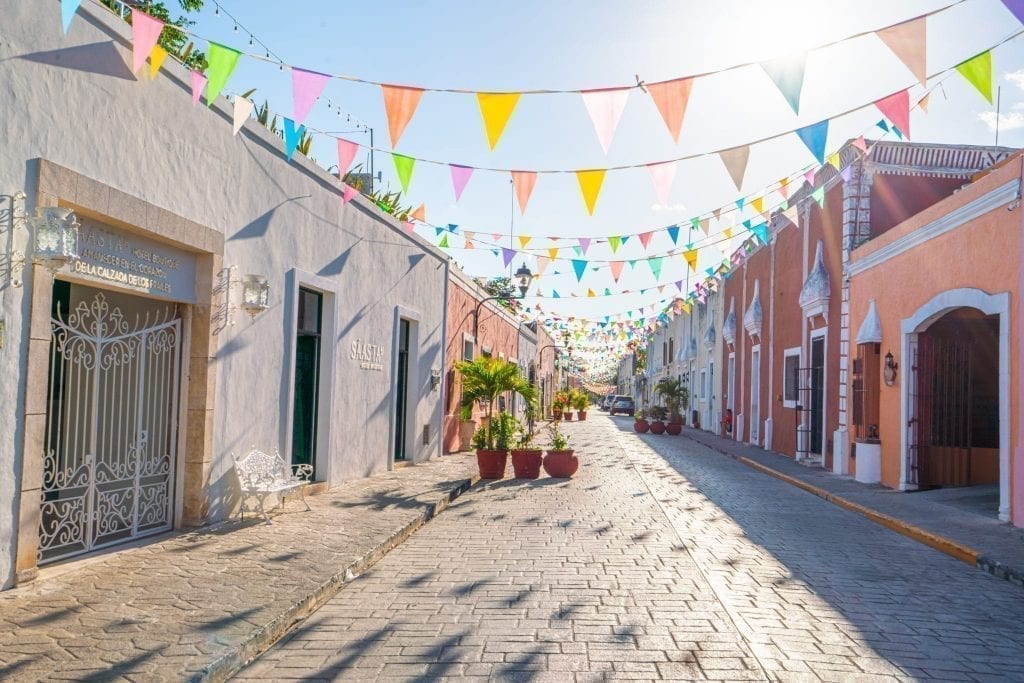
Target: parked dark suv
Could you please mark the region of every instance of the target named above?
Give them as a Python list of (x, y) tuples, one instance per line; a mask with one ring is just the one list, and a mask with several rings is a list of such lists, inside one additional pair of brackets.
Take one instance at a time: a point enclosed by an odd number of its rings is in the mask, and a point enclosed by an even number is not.
[(615, 397), (612, 403), (609, 411), (610, 415), (623, 414), (633, 416), (635, 411), (635, 407), (633, 398), (629, 396), (620, 396)]

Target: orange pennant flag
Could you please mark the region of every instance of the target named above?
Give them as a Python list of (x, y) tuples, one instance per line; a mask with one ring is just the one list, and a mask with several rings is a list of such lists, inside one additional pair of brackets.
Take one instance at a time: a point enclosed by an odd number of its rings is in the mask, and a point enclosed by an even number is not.
[(925, 15), (878, 31), (875, 33), (905, 65), (924, 87), (927, 82), (927, 63), (926, 56), (927, 34), (927, 24)]
[(927, 93), (918, 101), (917, 105), (923, 112), (928, 113), (928, 106), (930, 97), (930, 93)]
[(620, 276), (625, 262), (623, 261), (610, 261), (609, 265), (614, 281), (618, 282)]
[(587, 208), (588, 214), (593, 215), (596, 202), (602, 186), (606, 171), (603, 169), (589, 170), (577, 171), (576, 173), (580, 188)]
[(541, 256), (537, 256), (536, 260), (538, 273), (537, 274), (538, 277), (544, 273), (550, 263), (550, 259), (546, 257)]
[(674, 80), (650, 84), (645, 86), (659, 111), (674, 141), (678, 142), (681, 127), (685, 114), (693, 83), (694, 78), (683, 78)]
[(392, 147), (397, 147), (398, 142), (405, 129), (415, 112), (424, 91), (420, 89), (401, 86), (381, 85), (382, 89)]
[(474, 233), (470, 231), (465, 231), (464, 234), (465, 243), (464, 248), (468, 250), (474, 249), (473, 239)]
[(422, 204), (409, 214), (410, 219), (415, 219), (421, 222), (426, 222), (426, 213), (425, 204), (420, 203)]
[(490, 149), (493, 151), (520, 98), (520, 93), (477, 93), (478, 102), (483, 119)]
[(511, 174), (517, 200), (521, 213), (525, 213), (526, 208), (537, 179), (537, 173), (530, 171), (512, 171)]

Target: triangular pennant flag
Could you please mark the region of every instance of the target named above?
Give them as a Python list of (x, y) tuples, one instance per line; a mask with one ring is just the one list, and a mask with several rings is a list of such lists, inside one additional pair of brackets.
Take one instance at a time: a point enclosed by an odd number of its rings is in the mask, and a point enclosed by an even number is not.
[(669, 197), (677, 167), (677, 161), (670, 161), (661, 163), (649, 164), (646, 167), (651, 176), (658, 199), (662, 205), (666, 205), (669, 201)]
[(1005, 6), (1014, 16), (1019, 22), (1024, 23), (1024, 0), (1001, 0)]
[(910, 138), (910, 103), (908, 90), (904, 90), (876, 101), (875, 104), (881, 112), (887, 118), (908, 138)]
[(804, 173), (804, 179), (808, 184), (813, 185), (815, 181), (816, 173), (816, 169), (812, 168)]
[(867, 152), (866, 142), (864, 136), (860, 136), (853, 140), (851, 144), (855, 147), (859, 149), (863, 152)]
[(550, 298), (561, 298), (557, 291), (553, 290), (552, 291), (552, 297)]
[(295, 122), (302, 123), (308, 115), (324, 88), (330, 77), (324, 74), (292, 67), (293, 114)]
[(150, 63), (149, 72), (149, 76), (151, 80), (155, 78), (161, 67), (168, 55), (168, 53), (164, 48), (159, 45), (155, 45), (152, 50), (149, 57)]
[(587, 261), (583, 260), (577, 260), (573, 259), (572, 263), (578, 282), (581, 281), (583, 275), (586, 269), (587, 265)]
[(355, 143), (339, 138), (337, 141), (338, 163), (338, 173), (340, 178), (344, 178), (350, 167), (358, 150), (359, 146)]
[(288, 160), (291, 160), (305, 131), (305, 126), (300, 126), (296, 128), (294, 122), (289, 118), (283, 116), (283, 122), (285, 149), (285, 153)]
[(399, 140), (417, 108), (424, 91), (422, 89), (391, 85), (381, 85), (391, 141), (393, 148), (397, 146)]
[(814, 200), (818, 203), (819, 207), (823, 207), (825, 190), (823, 186), (819, 187), (812, 191), (811, 195)]
[(789, 187), (788, 189), (789, 179), (787, 178), (783, 178), (777, 182), (779, 182), (778, 192), (784, 199), (788, 199), (789, 195)]
[(768, 227), (766, 223), (761, 223), (756, 225), (751, 228), (752, 231), (760, 241), (764, 244), (768, 244)]
[(61, 0), (61, 16), (64, 33), (67, 34), (71, 21), (80, 5), (82, 0)]
[(876, 124), (879, 128), (885, 132), (890, 132), (890, 128), (886, 121), (883, 119), (877, 122)]
[(517, 199), (521, 213), (525, 213), (525, 210), (537, 179), (537, 173), (530, 171), (512, 171), (511, 174)]
[(622, 89), (614, 89), (583, 91), (581, 95), (585, 106), (595, 127), (596, 132), (603, 150), (607, 155), (631, 88)]
[(520, 248), (525, 249), (532, 238), (527, 235), (521, 235), (517, 237), (520, 244)]
[(346, 184), (343, 187), (343, 193), (342, 198), (343, 204), (349, 203), (359, 192), (354, 188)]
[(414, 211), (410, 213), (410, 218), (415, 219), (421, 222), (426, 222), (426, 213), (425, 204), (420, 204)]
[(458, 202), (464, 189), (475, 169), (471, 167), (450, 164), (450, 171), (455, 197), (455, 201)]
[(588, 298), (592, 298), (596, 296), (596, 294), (592, 289), (588, 288), (587, 295)]
[(680, 230), (680, 228), (677, 224), (673, 226), (669, 227), (668, 226), (667, 231), (673, 243), (673, 244), (677, 244)]
[(922, 86), (926, 85), (927, 79), (927, 24), (925, 15), (878, 31), (875, 33), (916, 77)]
[(646, 260), (654, 276), (656, 281), (660, 278), (661, 269), (662, 267), (663, 257), (654, 257)]
[(415, 224), (411, 221), (403, 221), (403, 226), (408, 233), (413, 233), (415, 229)]
[(580, 256), (584, 254), (583, 253), (582, 249), (578, 246), (573, 246), (573, 250), (576, 256)]
[(580, 251), (585, 255), (589, 247), (591, 242), (591, 238), (578, 238), (578, 242)]
[(233, 49), (210, 41), (207, 53), (207, 67), (208, 80), (206, 91), (206, 97), (207, 107), (211, 106), (225, 86), (236, 66), (241, 53)]
[(520, 98), (520, 93), (476, 93), (490, 149), (493, 151), (505, 128)]
[(609, 246), (613, 254), (616, 253), (622, 242), (622, 238), (618, 236), (609, 236), (608, 239)]
[(700, 228), (703, 233), (707, 236), (710, 230), (710, 219), (705, 219), (700, 222)]
[(235, 96), (234, 100), (233, 115), (233, 135), (237, 135), (240, 130), (248, 119), (254, 108), (254, 103), (246, 98), (239, 96)]
[(438, 242), (438, 247), (443, 248), (449, 248), (448, 237), (446, 233), (441, 239), (439, 243)]
[(674, 141), (678, 142), (681, 127), (685, 114), (693, 83), (694, 78), (683, 78), (674, 80), (645, 85), (647, 90), (661, 115)]
[(683, 256), (689, 266), (691, 270), (695, 271), (696, 269), (698, 257), (698, 251), (690, 249), (684, 252)]
[(832, 166), (837, 170), (839, 170), (841, 166), (841, 159), (839, 154), (840, 153), (836, 152), (829, 155), (827, 159), (828, 164)]
[(593, 215), (598, 196), (602, 186), (606, 171), (602, 169), (590, 170), (575, 171), (578, 181), (588, 213), (588, 214)]
[(751, 200), (751, 205), (756, 213), (763, 213), (764, 209), (764, 195), (759, 195), (761, 196), (756, 197)]
[(134, 8), (131, 13), (133, 46), (132, 51), (132, 72), (137, 73), (157, 43), (164, 27), (164, 22)]
[(408, 193), (408, 189), (416, 159), (393, 152), (392, 155), (396, 171), (404, 193)]
[(684, 281), (680, 280), (674, 283), (674, 284), (677, 289), (677, 291), (681, 292), (683, 287), (683, 282)]
[(829, 123), (827, 119), (822, 121), (796, 130), (795, 132), (818, 161), (822, 165), (824, 162), (825, 150)]
[(800, 54), (778, 58), (761, 63), (760, 65), (788, 102), (795, 113), (799, 114), (799, 107), (807, 56), (805, 52)]
[(205, 74), (196, 70), (192, 70), (190, 73), (190, 82), (192, 94), (192, 98), (193, 106), (197, 106), (199, 102), (202, 92), (207, 83), (207, 78)]
[(729, 227), (724, 229), (722, 233), (726, 240), (727, 239), (731, 239), (733, 230), (731, 227)]
[(643, 248), (646, 250), (651, 239), (654, 233), (650, 231), (648, 232), (642, 233), (638, 236)]
[(501, 252), (504, 264), (504, 267), (508, 267), (514, 258), (517, 252), (513, 249), (502, 247)]
[(741, 190), (746, 167), (749, 156), (749, 145), (744, 145), (719, 152), (720, 157), (735, 185), (737, 190)]
[(464, 238), (464, 249), (474, 249), (473, 239), (474, 233), (466, 230), (463, 234)]
[(557, 259), (559, 251), (559, 248), (555, 247), (548, 249), (549, 256), (551, 260), (553, 260)]
[(551, 259), (543, 256), (537, 256), (536, 259), (537, 266), (538, 276), (542, 275), (548, 267), (550, 263)]
[(614, 281), (617, 283), (620, 277), (624, 265), (624, 261), (609, 261), (609, 267)]
[(992, 62), (990, 50), (973, 57), (956, 66), (956, 70), (992, 105), (993, 102)]
[(930, 93), (926, 93), (925, 95), (918, 100), (917, 105), (923, 112), (927, 113), (930, 99)]
[(840, 173), (841, 178), (845, 182), (850, 182), (852, 175), (852, 165), (847, 165), (849, 166), (844, 167)]

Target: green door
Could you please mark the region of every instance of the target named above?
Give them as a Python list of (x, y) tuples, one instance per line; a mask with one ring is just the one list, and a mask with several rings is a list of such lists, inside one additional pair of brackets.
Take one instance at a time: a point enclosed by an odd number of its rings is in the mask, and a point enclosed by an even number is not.
[(405, 319), (400, 319), (398, 363), (396, 377), (396, 394), (394, 460), (406, 460), (407, 425), (408, 379), (410, 323)]
[[(322, 293), (300, 288), (297, 317), (297, 336), (296, 340), (294, 401), (291, 464), (311, 464), (315, 467), (316, 443), (318, 424), (319, 372), (321, 337)], [(317, 479), (315, 469), (313, 479)]]

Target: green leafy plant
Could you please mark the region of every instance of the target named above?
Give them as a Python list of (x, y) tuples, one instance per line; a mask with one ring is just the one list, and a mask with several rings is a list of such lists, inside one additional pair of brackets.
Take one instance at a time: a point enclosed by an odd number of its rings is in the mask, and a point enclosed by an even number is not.
[(476, 429), (471, 440), (471, 447), (477, 450), (488, 449), (489, 430), (487, 425), (482, 425)]
[[(455, 366), (462, 376), (463, 384), (462, 406), (472, 406), (475, 401), (485, 404), (488, 428), (487, 449), (493, 448), (497, 435), (495, 427), (494, 407), (499, 396), (508, 392), (518, 393), (529, 403), (536, 402), (536, 389), (522, 374), (518, 366), (502, 359), (490, 357), (481, 357), (471, 361), (462, 361)], [(510, 432), (509, 441), (514, 430), (514, 424)]]
[(655, 393), (663, 397), (669, 413), (672, 419), (681, 419), (680, 409), (687, 409), (689, 398), (689, 390), (681, 381), (675, 378), (665, 377), (660, 380), (654, 387)]
[(257, 122), (259, 123), (276, 135), (282, 135), (282, 131), (277, 127), (277, 115), (270, 112), (268, 102), (265, 100), (263, 104), (256, 107), (255, 111)]
[(585, 411), (589, 404), (589, 397), (585, 391), (576, 389), (570, 391), (570, 400), (572, 407), (578, 411)]
[(505, 451), (509, 450), (513, 443), (517, 429), (518, 424), (513, 415), (503, 412), (493, 418), (491, 425), (491, 434), (494, 444), (495, 450)]
[(461, 404), (459, 410), (459, 419), (463, 421), (469, 421), (473, 419), (473, 406), (471, 405)]
[(567, 450), (569, 443), (568, 438), (559, 428), (559, 422), (551, 422), (548, 428), (549, 443), (549, 450), (556, 451), (560, 451)]

